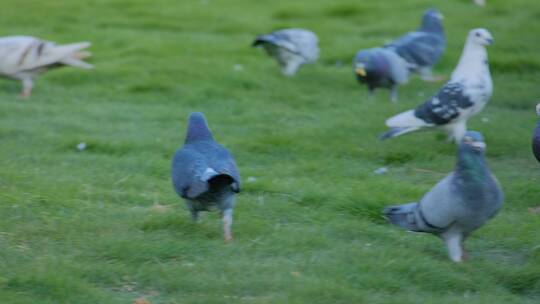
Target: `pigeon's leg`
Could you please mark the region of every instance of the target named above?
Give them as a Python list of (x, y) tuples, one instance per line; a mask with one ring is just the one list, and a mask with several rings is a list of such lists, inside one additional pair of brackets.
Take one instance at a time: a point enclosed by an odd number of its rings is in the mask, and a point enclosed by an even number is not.
[(424, 67), (419, 69), (419, 73), (421, 78), (425, 81), (432, 82), (439, 82), (443, 80), (444, 80), (445, 77), (443, 76), (434, 76), (432, 73), (431, 67)]
[(392, 85), (390, 94), (390, 98), (391, 102), (395, 103), (396, 101), (397, 103), (398, 96), (397, 89), (397, 85), (395, 84), (393, 85)]
[(22, 90), (20, 94), (21, 97), (26, 98), (30, 97), (31, 95), (32, 90), (33, 86), (33, 82), (32, 78), (26, 78), (22, 79)]
[(445, 241), (448, 251), (448, 255), (451, 260), (455, 262), (462, 262), (463, 260), (464, 254), (463, 245), (462, 247), (463, 241), (463, 237), (461, 233), (453, 232), (448, 233), (442, 236), (444, 241)]
[(283, 74), (287, 76), (293, 76), (297, 71), (300, 66), (300, 62), (296, 60), (291, 60), (286, 63), (286, 64), (282, 69)]
[(197, 223), (200, 219), (199, 215), (199, 211), (195, 209), (192, 202), (188, 201), (187, 204), (187, 206), (191, 214), (192, 220)]
[(197, 223), (200, 222), (199, 211), (195, 210), (190, 210), (192, 219), (193, 219), (193, 221)]
[(232, 241), (233, 237), (232, 238), (231, 228), (233, 220), (233, 210), (234, 209), (231, 208), (224, 210), (223, 209), (222, 214), (224, 237), (225, 241), (228, 242)]
[(368, 86), (368, 95), (370, 99), (373, 99), (374, 98), (374, 94), (375, 88), (372, 86)]

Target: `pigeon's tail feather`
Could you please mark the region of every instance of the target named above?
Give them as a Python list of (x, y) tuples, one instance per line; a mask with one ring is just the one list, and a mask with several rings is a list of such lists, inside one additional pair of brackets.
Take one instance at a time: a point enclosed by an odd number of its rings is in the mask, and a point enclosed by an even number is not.
[(416, 214), (418, 207), (418, 203), (415, 202), (402, 205), (397, 205), (386, 207), (383, 211), (384, 216), (386, 217), (388, 221), (394, 225), (398, 226), (407, 230), (421, 232), (419, 231), (423, 231), (419, 225), (422, 225), (416, 221)]
[(412, 132), (419, 129), (419, 127), (395, 127), (397, 128), (392, 128), (388, 131), (379, 136), (380, 141), (381, 140), (385, 140), (391, 138), (400, 136), (407, 133)]
[(415, 116), (415, 111), (413, 110), (409, 110), (404, 112), (403, 112), (392, 117), (386, 120), (386, 122), (385, 122), (387, 126), (392, 128), (399, 127), (423, 127), (427, 125), (425, 121)]
[(278, 45), (279, 43), (274, 35), (261, 35), (257, 37), (252, 44), (252, 47), (256, 47), (265, 43), (269, 43)]

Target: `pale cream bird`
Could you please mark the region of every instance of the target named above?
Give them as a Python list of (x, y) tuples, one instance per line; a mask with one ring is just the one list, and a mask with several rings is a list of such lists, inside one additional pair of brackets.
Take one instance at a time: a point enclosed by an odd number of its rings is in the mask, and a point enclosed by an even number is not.
[(91, 53), (84, 50), (91, 45), (89, 42), (83, 42), (61, 45), (52, 42), (29, 36), (9, 36), (0, 38), (0, 76), (8, 78), (22, 81), (22, 87), (21, 96), (26, 97), (30, 97), (34, 83), (34, 79), (39, 75), (53, 68), (64, 66), (72, 66), (85, 69), (92, 69), (92, 65), (83, 61), (83, 59), (90, 57)]

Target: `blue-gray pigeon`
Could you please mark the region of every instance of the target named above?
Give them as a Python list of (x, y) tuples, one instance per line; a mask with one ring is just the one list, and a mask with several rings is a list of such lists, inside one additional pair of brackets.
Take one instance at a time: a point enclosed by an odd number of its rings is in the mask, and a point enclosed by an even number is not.
[(240, 178), (236, 163), (229, 151), (215, 141), (202, 113), (192, 113), (189, 117), (189, 123), (185, 143), (182, 148), (177, 151), (172, 162), (172, 180), (174, 188), (180, 197), (185, 199), (193, 219), (197, 222), (200, 211), (209, 211), (214, 208), (220, 210), (223, 220), (224, 237), (226, 241), (232, 240), (231, 228), (233, 211), (235, 200), (235, 193), (240, 192)]
[[(539, 120), (536, 127), (534, 131), (532, 143), (533, 154), (540, 163), (540, 120)], [(538, 103), (536, 107), (536, 112), (539, 117), (540, 115), (540, 103)]]
[(315, 63), (319, 55), (318, 39), (315, 33), (304, 29), (294, 28), (292, 29), (285, 29), (273, 32), (269, 34), (258, 36), (251, 46), (256, 47), (262, 46), (268, 54), (276, 59), (281, 67), (283, 74), (290, 76), (294, 75), (301, 65), (308, 63)]
[(380, 140), (402, 135), (416, 130), (440, 127), (446, 130), (450, 139), (454, 139), (456, 143), (460, 142), (466, 131), (466, 124), (468, 119), (482, 110), (492, 96), (493, 85), (489, 70), (486, 46), (492, 44), (493, 40), (492, 36), (486, 29), (474, 29), (469, 32), (459, 63), (453, 72), (450, 80), (436, 94), (414, 109), (403, 112), (386, 120), (386, 125), (391, 129), (380, 136)]
[(486, 164), (484, 153), (486, 145), (481, 134), (474, 131), (467, 131), (458, 149), (456, 166), (454, 172), (450, 173), (429, 191), (420, 201), (402, 205), (390, 206), (383, 210), (384, 215), (393, 224), (411, 231), (432, 233), (442, 238), (447, 247), (449, 258), (456, 263), (468, 258), (463, 245), (464, 240), (475, 230), (479, 228), (498, 213), (503, 203), (503, 193), (496, 179), (492, 174)]
[(390, 98), (393, 103), (397, 100), (397, 86), (408, 82), (409, 72), (408, 63), (392, 50), (383, 48), (372, 48), (359, 51), (355, 56), (353, 65), (355, 74), (359, 82), (367, 85), (370, 95), (372, 95), (376, 87), (390, 88), (391, 91)]
[(81, 60), (91, 56), (91, 52), (82, 50), (90, 46), (90, 42), (84, 42), (61, 45), (29, 36), (9, 36), (0, 38), (0, 74), (1, 76), (22, 81), (23, 88), (21, 94), (24, 97), (30, 97), (33, 86), (33, 81), (38, 75), (56, 67), (65, 66), (72, 66), (89, 70), (93, 66)]
[(429, 9), (424, 13), (421, 25), (416, 31), (407, 33), (399, 38), (384, 46), (393, 50), (409, 63), (412, 71), (419, 73), (424, 80), (433, 81), (439, 79), (432, 76), (432, 67), (439, 61), (445, 50), (446, 41), (442, 21), (442, 15), (437, 9)]

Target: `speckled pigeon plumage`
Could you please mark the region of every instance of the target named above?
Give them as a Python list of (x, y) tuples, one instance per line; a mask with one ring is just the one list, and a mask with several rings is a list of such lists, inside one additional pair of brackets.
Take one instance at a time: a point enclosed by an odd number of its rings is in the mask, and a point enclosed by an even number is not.
[(315, 33), (304, 29), (294, 28), (292, 29), (285, 29), (273, 32), (269, 34), (258, 36), (252, 44), (253, 47), (263, 47), (268, 54), (276, 59), (281, 67), (283, 74), (290, 76), (294, 75), (301, 65), (308, 63), (315, 63), (319, 55), (318, 39)]
[(474, 29), (469, 32), (467, 40), (459, 62), (452, 74), (451, 78), (436, 94), (414, 109), (401, 113), (386, 120), (386, 125), (391, 129), (380, 136), (380, 140), (402, 135), (413, 131), (437, 127), (442, 128), (448, 133), (449, 139), (453, 139), (456, 143), (460, 142), (467, 129), (466, 124), (468, 119), (482, 110), (492, 96), (493, 85), (489, 70), (486, 46), (492, 43), (493, 39), (490, 33), (484, 29)]
[(374, 90), (379, 87), (391, 89), (391, 101), (395, 102), (397, 99), (397, 89), (398, 85), (405, 84), (408, 80), (409, 74), (409, 70), (407, 62), (397, 55), (393, 50), (382, 48), (371, 48), (373, 49), (362, 50), (357, 53), (354, 59), (353, 68), (358, 81), (367, 85), (370, 95), (372, 95)]
[(240, 192), (240, 178), (236, 163), (229, 151), (215, 141), (205, 119), (204, 114), (195, 112), (190, 115), (186, 138), (184, 146), (176, 152), (172, 164), (172, 180), (175, 191), (185, 200), (194, 220), (198, 220), (199, 212), (206, 211), (216, 208), (222, 212), (224, 235), (226, 241), (232, 240), (231, 226), (236, 193)]
[(436, 185), (418, 202), (387, 207), (383, 212), (387, 219), (393, 224), (410, 231), (431, 233), (441, 237), (447, 246), (449, 258), (456, 263), (468, 258), (463, 245), (464, 240), (475, 230), (479, 228), (498, 213), (503, 203), (503, 193), (496, 179), (491, 173), (486, 164), (484, 155), (485, 145), (482, 135), (474, 131), (467, 131), (458, 149), (457, 160), (455, 170), (444, 178)]
[[(540, 162), (540, 119), (537, 123), (536, 127), (533, 134), (532, 145), (533, 153), (536, 159)], [(540, 117), (540, 102), (536, 107), (536, 112), (539, 117)]]
[(442, 15), (437, 9), (429, 9), (424, 13), (421, 25), (416, 31), (408, 33), (386, 45), (385, 47), (393, 50), (409, 63), (412, 71), (419, 72), (423, 79), (428, 80), (435, 80), (431, 73), (432, 68), (439, 60), (445, 51), (446, 41), (445, 35), (442, 23)]
[(34, 78), (40, 74), (45, 72), (53, 68), (63, 66), (71, 66), (88, 69), (93, 66), (81, 60), (91, 56), (91, 53), (82, 50), (90, 46), (90, 42), (82, 42), (63, 45), (59, 45), (53, 42), (39, 39), (34, 37), (26, 36), (11, 36), (0, 38), (0, 75), (4, 77), (10, 78), (22, 81), (23, 87), (21, 94), (24, 97), (30, 97)]

